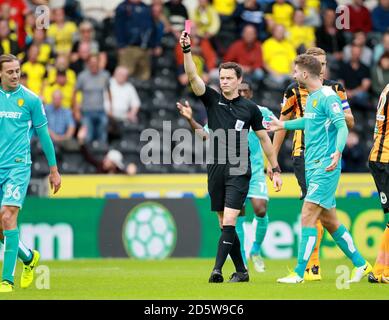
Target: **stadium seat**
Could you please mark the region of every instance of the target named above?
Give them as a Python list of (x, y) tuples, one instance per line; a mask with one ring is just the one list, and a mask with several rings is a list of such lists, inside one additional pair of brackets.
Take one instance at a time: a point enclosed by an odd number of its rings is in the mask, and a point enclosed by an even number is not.
[(130, 77), (128, 81), (132, 83), (137, 90), (143, 89), (144, 90), (150, 90), (152, 87), (152, 80), (148, 80), (146, 81), (142, 80), (132, 77)]
[(84, 172), (84, 168), (83, 164), (85, 161), (83, 157), (80, 153), (64, 153), (62, 158), (63, 158), (60, 164), (60, 172), (64, 174), (75, 174), (80, 173), (80, 174)]
[(107, 143), (99, 141), (93, 141), (91, 145), (91, 149), (90, 151), (95, 154), (101, 154), (99, 155), (106, 154), (109, 149), (109, 147)]
[(162, 47), (165, 49), (174, 49), (177, 43), (177, 41), (174, 35), (172, 34), (167, 34), (162, 38), (161, 43)]
[(161, 68), (169, 68), (174, 70), (176, 67), (175, 59), (173, 54), (169, 55), (166, 54), (161, 56), (156, 59), (156, 68), (160, 69)]
[(167, 89), (176, 90), (177, 88), (177, 81), (171, 81), (171, 79), (170, 77), (162, 76), (156, 76), (155, 78), (154, 76), (153, 83), (152, 81), (154, 87), (160, 89)]
[(171, 172), (174, 173), (192, 174), (196, 173), (196, 169), (193, 165), (179, 164), (173, 164), (171, 167)]
[(170, 165), (159, 165), (152, 164), (144, 166), (143, 167), (143, 173), (154, 174), (165, 173), (163, 174), (169, 173), (169, 169)]
[(49, 173), (49, 168), (46, 160), (43, 156), (38, 157), (34, 159), (31, 169), (32, 169), (32, 174), (31, 172), (32, 177), (41, 178), (47, 176)]

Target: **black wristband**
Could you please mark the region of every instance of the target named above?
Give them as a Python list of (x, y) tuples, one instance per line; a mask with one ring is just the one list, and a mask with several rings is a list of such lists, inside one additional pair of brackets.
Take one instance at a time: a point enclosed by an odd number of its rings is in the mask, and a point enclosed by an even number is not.
[(183, 47), (182, 48), (183, 53), (187, 53), (191, 51), (191, 46), (189, 45), (187, 45)]
[(278, 166), (274, 168), (272, 168), (272, 172), (275, 173), (281, 173), (281, 170), (279, 166)]

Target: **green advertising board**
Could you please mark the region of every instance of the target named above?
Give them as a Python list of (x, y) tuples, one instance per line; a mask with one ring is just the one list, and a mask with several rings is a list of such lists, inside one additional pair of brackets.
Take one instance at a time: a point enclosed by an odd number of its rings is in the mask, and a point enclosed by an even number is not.
[[(19, 225), (22, 239), (28, 247), (34, 247), (40, 250), (42, 259), (61, 259), (111, 257), (131, 257), (141, 259), (163, 259), (170, 256), (177, 257), (215, 257), (220, 232), (216, 215), (210, 211), (210, 199), (91, 199), (54, 199), (28, 197), (19, 217)], [(356, 245), (363, 255), (368, 258), (375, 257), (384, 227), (384, 216), (380, 207), (378, 198), (338, 198), (337, 203), (337, 213), (340, 219), (351, 232)], [(296, 257), (299, 242), (301, 201), (289, 198), (278, 198), (270, 200), (268, 209), (269, 225), (265, 240), (262, 247), (262, 252), (265, 257), (273, 259), (284, 259)], [(321, 248), (321, 257), (326, 258), (335, 258), (343, 256), (329, 234), (325, 232)], [(253, 237), (253, 211), (250, 203), (247, 202), (245, 229), (246, 234), (245, 245), (248, 253)]]
[[(356, 245), (363, 255), (367, 257), (375, 257), (383, 230), (385, 226), (383, 213), (380, 207), (378, 198), (339, 198), (337, 201), (337, 214), (340, 220), (350, 231), (355, 241)], [(297, 257), (300, 229), (300, 219), (302, 202), (295, 199), (286, 198), (270, 200), (268, 208), (269, 224), (265, 240), (262, 246), (262, 252), (265, 257), (276, 259), (282, 259)], [(220, 235), (220, 231), (218, 227), (216, 215), (209, 212), (210, 205), (208, 199), (196, 199), (196, 204), (203, 225), (201, 250), (198, 256), (207, 257), (214, 256), (216, 251), (217, 242)], [(325, 232), (323, 239), (320, 253), (323, 258), (335, 258), (342, 257), (342, 253), (337, 247), (329, 233)], [(247, 202), (246, 215), (246, 221), (244, 226), (246, 239), (244, 240), (247, 253), (253, 240), (253, 232), (254, 228), (253, 221), (253, 210), (250, 202)]]
[(29, 247), (39, 248), (42, 258), (47, 260), (56, 259), (67, 260), (75, 257), (92, 258), (100, 256), (98, 237), (99, 226), (106, 200), (102, 199), (50, 199), (44, 198), (28, 197), (26, 200), (18, 218), (21, 237), (24, 243)]

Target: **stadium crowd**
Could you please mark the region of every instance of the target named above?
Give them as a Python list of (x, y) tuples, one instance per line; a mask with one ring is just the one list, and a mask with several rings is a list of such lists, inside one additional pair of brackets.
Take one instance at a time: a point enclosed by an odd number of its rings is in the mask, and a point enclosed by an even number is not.
[[(344, 85), (355, 120), (355, 126), (349, 135), (343, 158), (343, 170), (347, 172), (367, 172), (367, 157), (372, 144), (377, 100), (380, 93), (389, 81), (389, 0), (371, 1), (356, 0), (350, 1), (286, 0), (200, 0), (186, 3), (181, 0), (152, 0), (145, 3), (140, 0), (89, 1), (85, 0), (0, 0), (0, 54), (9, 53), (16, 55), (22, 62), (22, 83), (41, 97), (44, 102), (51, 136), (55, 144), (61, 173), (125, 172), (129, 174), (142, 173), (186, 173), (205, 172), (205, 165), (143, 165), (139, 160), (141, 130), (151, 127), (163, 132), (163, 121), (171, 121), (172, 129), (188, 126), (176, 111), (176, 101), (189, 100), (194, 109), (195, 117), (202, 125), (207, 120), (202, 104), (191, 92), (183, 66), (183, 56), (178, 40), (186, 19), (192, 19), (192, 53), (199, 73), (206, 83), (217, 87), (219, 62), (234, 61), (242, 65), (245, 79), (251, 82), (255, 90), (254, 101), (271, 109), (278, 116), (284, 91), (291, 80), (293, 61), (297, 55), (313, 45), (323, 48), (328, 54), (327, 78), (340, 81)], [(37, 142), (33, 141), (32, 155), (33, 159), (32, 175), (37, 178), (47, 173), (44, 157)], [(292, 140), (290, 135), (278, 159), (284, 172), (293, 171), (290, 155)], [(38, 25), (43, 15), (40, 5), (49, 5), (50, 23), (47, 28)], [(174, 147), (175, 142), (168, 141), (169, 145), (160, 146), (161, 153)], [(344, 3), (348, 9), (337, 14), (335, 8)], [(110, 160), (107, 171), (100, 162)], [(349, 26), (342, 15), (349, 12)]]

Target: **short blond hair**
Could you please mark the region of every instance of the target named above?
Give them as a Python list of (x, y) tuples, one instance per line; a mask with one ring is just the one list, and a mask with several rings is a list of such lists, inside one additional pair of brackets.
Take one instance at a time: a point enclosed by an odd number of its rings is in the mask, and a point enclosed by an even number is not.
[(12, 62), (13, 61), (19, 61), (17, 57), (11, 54), (4, 54), (0, 56), (0, 70), (2, 70), (2, 67), (4, 63)]
[(305, 54), (313, 56), (326, 56), (326, 53), (322, 48), (318, 47), (311, 47), (306, 50)]

